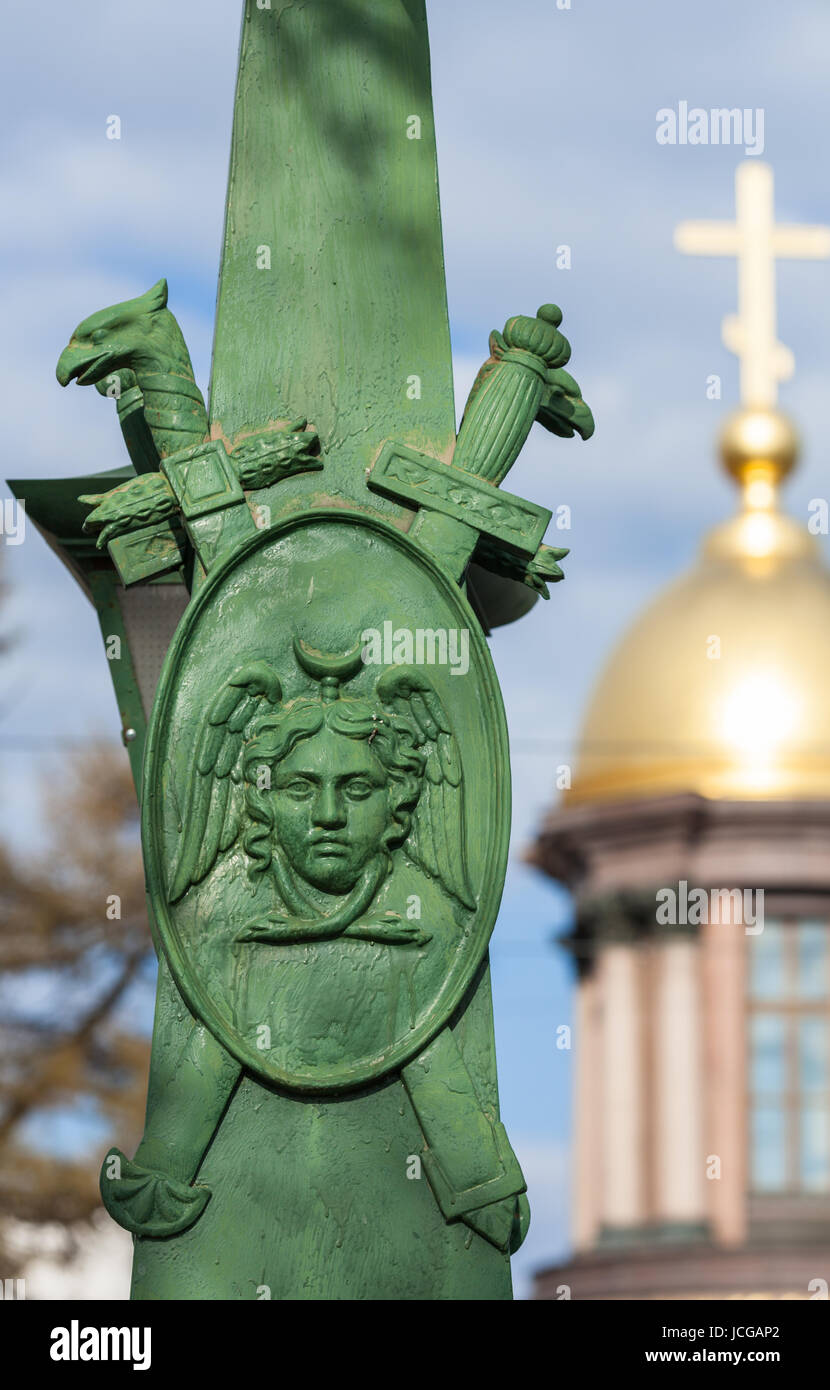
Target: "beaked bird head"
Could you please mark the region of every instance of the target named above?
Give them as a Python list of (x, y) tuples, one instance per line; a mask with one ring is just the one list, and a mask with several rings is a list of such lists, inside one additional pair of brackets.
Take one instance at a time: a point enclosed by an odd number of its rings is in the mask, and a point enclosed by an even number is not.
[(131, 367), (140, 375), (140, 371), (179, 371), (191, 375), (188, 353), (176, 320), (167, 307), (168, 286), (163, 277), (145, 294), (94, 313), (79, 324), (59, 359), (56, 369), (57, 380), (64, 387), (74, 379), (81, 385), (95, 384), (120, 367)]

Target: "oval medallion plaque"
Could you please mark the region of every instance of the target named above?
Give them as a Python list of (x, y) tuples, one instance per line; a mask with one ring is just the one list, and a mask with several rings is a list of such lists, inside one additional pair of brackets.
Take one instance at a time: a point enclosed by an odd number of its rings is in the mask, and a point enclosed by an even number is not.
[(209, 579), (185, 615), (165, 662), (150, 725), (145, 763), (142, 829), (150, 898), (162, 946), (184, 1000), (224, 1046), (249, 1070), (293, 1090), (316, 1091), (357, 1087), (398, 1068), (425, 1046), (458, 1006), (485, 953), (501, 897), (508, 845), (509, 769), (501, 695), (484, 638), (466, 599), (430, 556), (390, 525), (364, 514), (317, 510), (295, 514), (247, 540)]

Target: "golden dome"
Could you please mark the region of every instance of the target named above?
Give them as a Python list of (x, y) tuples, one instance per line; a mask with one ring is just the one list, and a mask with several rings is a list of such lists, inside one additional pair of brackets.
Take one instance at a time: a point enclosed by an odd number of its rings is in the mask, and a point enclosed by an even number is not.
[(830, 577), (814, 535), (776, 509), (776, 485), (791, 468), (798, 453), (797, 435), (788, 420), (773, 410), (743, 410), (726, 422), (721, 441), (723, 462), (742, 487), (741, 511), (706, 537), (698, 563), (653, 604), (628, 633), (606, 667), (585, 718), (569, 802), (609, 800), (689, 790), (713, 798), (830, 798)]

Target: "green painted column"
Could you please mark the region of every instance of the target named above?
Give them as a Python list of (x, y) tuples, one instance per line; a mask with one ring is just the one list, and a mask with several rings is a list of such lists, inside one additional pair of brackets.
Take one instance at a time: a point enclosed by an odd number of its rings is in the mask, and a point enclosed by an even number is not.
[(175, 575), (191, 595), (166, 656), (147, 729), (142, 772), (142, 834), (149, 902), (161, 960), (144, 1137), (132, 1159), (114, 1148), (102, 1165), (101, 1195), (113, 1218), (135, 1235), (134, 1299), (510, 1299), (510, 1260), (530, 1220), (524, 1179), (499, 1116), (488, 950), (505, 878), (510, 824), (510, 771), (502, 700), (481, 625), (465, 594), (471, 564), (546, 598), (565, 552), (543, 544), (550, 513), (500, 488), (535, 419), (558, 436), (590, 435), (594, 422), (565, 366), (571, 354), (555, 304), (494, 330), (456, 440), (425, 16), (422, 0), (322, 0), (270, 9), (248, 0), (244, 14), (209, 408), (204, 405), (181, 333), (167, 303), (167, 282), (81, 322), (58, 360), (57, 377), (114, 393), (134, 472), (106, 493), (84, 492), (85, 527), (128, 590)]
[(422, 0), (314, 0), (311, 4), (263, 9), (246, 5), (242, 34), (210, 397), (211, 433), (228, 443), (273, 421), (305, 417), (315, 425), (327, 454), (327, 478), (358, 501), (365, 497), (364, 471), (387, 436), (449, 461), (454, 442), (455, 421), (425, 7)]

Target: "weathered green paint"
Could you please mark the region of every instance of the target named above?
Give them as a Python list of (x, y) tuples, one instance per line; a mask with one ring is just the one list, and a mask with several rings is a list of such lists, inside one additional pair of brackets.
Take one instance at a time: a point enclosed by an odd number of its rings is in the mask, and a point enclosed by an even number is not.
[[(509, 793), (507, 741), (498, 689), (485, 643), (458, 587), (404, 535), (377, 519), (321, 510), (297, 513), (240, 545), (210, 578), (181, 626), (167, 663), (154, 717), (144, 799), (148, 884), (162, 902), (156, 913), (171, 968), (189, 1006), (249, 1069), (288, 1088), (328, 1091), (362, 1084), (391, 1070), (416, 1053), (457, 1007), (484, 953), (496, 914), (506, 863), (509, 825), (503, 813)], [(328, 705), (335, 717), (332, 753), (353, 751), (376, 730), (383, 763), (399, 771), (401, 806), (395, 849), (357, 863), (327, 890), (325, 873), (310, 874), (300, 855), (286, 865), (288, 826), (271, 828), (284, 850), (269, 873), (259, 873), (245, 835), (244, 799), (249, 820), (268, 812), (256, 787), (261, 768), (277, 783), (283, 728), (302, 727), (310, 743)], [(435, 629), (468, 633), (469, 673), (454, 677), (451, 666), (392, 665), (362, 660), (360, 635), (383, 624), (402, 630), (413, 612), (429, 612)], [(316, 650), (353, 651), (334, 700), (301, 644), (308, 637)], [(193, 709), (201, 711), (191, 774), (179, 788), (157, 770), (174, 768), (182, 727), (193, 721)], [(281, 915), (276, 897), (302, 898), (309, 886), (314, 892), (295, 917)], [(353, 807), (348, 823), (360, 840), (363, 799)], [(218, 893), (226, 926), (204, 933), (205, 920), (216, 922)], [(333, 1025), (323, 1047), (313, 1030), (326, 1017)], [(274, 946), (298, 946), (278, 952), (279, 980), (269, 978)], [(257, 1029), (267, 1022), (273, 1044), (263, 1048)], [(219, 863), (225, 824), (228, 829), (230, 857)], [(411, 894), (420, 899), (419, 916), (406, 916)], [(430, 934), (427, 951), (409, 950), (426, 931)], [(240, 941), (269, 946), (269, 951), (238, 949)], [(357, 940), (345, 950), (340, 939), (358, 928)], [(251, 599), (257, 599), (259, 622), (250, 625)], [(311, 964), (304, 943), (321, 942)], [(367, 949), (367, 942), (393, 945), (382, 952)], [(251, 983), (258, 967), (266, 994)], [(239, 994), (240, 974), (247, 976), (245, 1002)], [(385, 578), (382, 598), (370, 580)], [(288, 586), (274, 582), (280, 572), (291, 577)]]
[[(98, 311), (79, 324), (57, 363), (56, 376), (62, 386), (75, 380), (115, 399), (124, 440), (137, 474), (105, 494), (83, 494), (77, 499), (92, 509), (83, 529), (97, 536), (97, 548), (107, 547), (122, 583), (132, 584), (172, 570), (188, 561), (172, 519), (180, 514), (197, 555), (201, 551), (193, 530), (203, 537), (217, 530), (216, 520), (191, 527), (196, 518), (243, 501), (242, 484), (251, 489), (281, 480), (293, 473), (321, 469), (317, 434), (305, 429), (306, 420), (293, 422), (245, 443), (228, 459), (221, 441), (209, 442), (207, 414), (179, 325), (167, 306), (167, 282), (163, 278), (144, 295)], [(223, 518), (235, 533), (239, 518)]]
[[(167, 307), (168, 287), (164, 278), (143, 295), (93, 313), (79, 324), (57, 362), (56, 377), (63, 387), (75, 379), (82, 385), (111, 383), (117, 401), (122, 391), (119, 369), (126, 367), (142, 396), (141, 410), (155, 450), (160, 458), (205, 439), (207, 416), (203, 398), (194, 378), (190, 357), (177, 321)], [(133, 413), (122, 408), (120, 413), (122, 428)]]
[(448, 516), (463, 524), (470, 532), (471, 546), (476, 543), (480, 535), (487, 535), (493, 542), (529, 555), (535, 554), (552, 515), (550, 511), (495, 488), (490, 484), (461, 471), (453, 464), (443, 464), (393, 441), (385, 447), (367, 480), (371, 489)]
[[(208, 421), (163, 281), (135, 300), (98, 312), (79, 326), (58, 363), (58, 375), (114, 395), (134, 472), (103, 493), (84, 486), (86, 564), (114, 564), (124, 583), (145, 583), (179, 564), (192, 599), (168, 652), (152, 711), (143, 766), (142, 829), (150, 908), (161, 958), (145, 1134), (132, 1160), (113, 1149), (102, 1166), (101, 1195), (112, 1216), (136, 1236), (133, 1298), (502, 1299), (511, 1297), (509, 1255), (525, 1237), (529, 1216), (524, 1180), (499, 1118), (487, 949), (504, 884), (510, 817), (509, 761), (502, 703), (487, 646), (464, 591), (472, 563), (545, 594), (564, 552), (541, 544), (549, 512), (499, 490), (535, 419), (558, 435), (591, 434), (592, 418), (564, 364), (571, 353), (555, 305), (509, 320), (476, 380), (456, 444), (424, 0), (319, 0), (269, 11), (247, 0), (243, 27)], [(107, 586), (97, 578), (93, 597), (109, 621)]]
[(125, 586), (138, 583), (181, 569), (187, 561), (187, 555), (182, 546), (180, 536), (172, 525), (165, 521), (154, 524), (144, 525), (139, 529), (125, 534), (112, 536), (107, 545), (108, 552), (120, 580)]
[[(229, 443), (272, 422), (304, 416), (317, 428), (325, 451), (328, 488), (362, 503), (365, 499), (364, 470), (373, 460), (378, 441), (390, 436), (449, 461), (454, 440), (455, 418), (424, 0), (316, 0), (305, 6), (245, 7), (234, 119), (225, 236), (217, 310), (210, 397), (211, 431)], [(409, 399), (412, 376), (420, 379), (420, 399)]]
[(516, 459), (535, 420), (559, 436), (590, 438), (595, 424), (576, 382), (562, 367), (570, 358), (570, 344), (558, 330), (563, 316), (557, 305), (541, 305), (536, 317), (518, 316), (508, 321), (503, 335), (493, 331), (490, 338), (491, 356), (476, 376), (450, 465), (399, 443), (387, 440), (368, 475), (368, 485), (372, 490), (421, 509), (410, 530), (424, 546), (441, 554), (446, 568), (460, 581), (473, 556), (483, 568), (522, 583), (549, 598), (547, 584), (563, 577), (557, 563), (568, 551), (541, 545), (551, 512), (497, 489)]
[(574, 379), (563, 369), (571, 354), (570, 344), (559, 331), (563, 314), (555, 304), (541, 305), (535, 317), (516, 316), (507, 321), (503, 335), (494, 330), (490, 337), (491, 355), (476, 376), (464, 414), (453, 459), (454, 466), (499, 485), (516, 460), (534, 419), (560, 437), (571, 437), (577, 432), (585, 440), (593, 434), (594, 420)]

